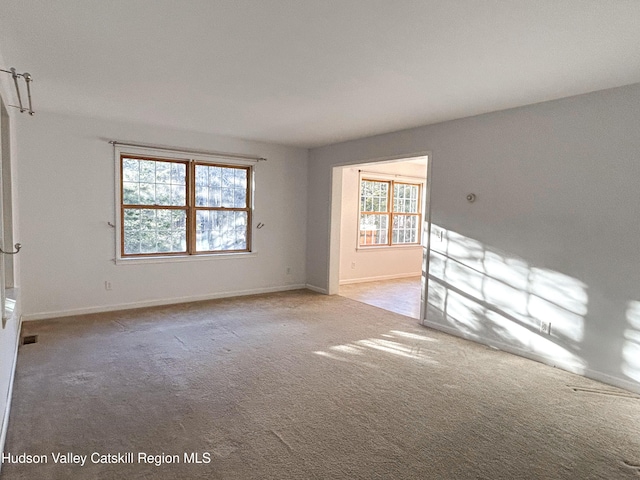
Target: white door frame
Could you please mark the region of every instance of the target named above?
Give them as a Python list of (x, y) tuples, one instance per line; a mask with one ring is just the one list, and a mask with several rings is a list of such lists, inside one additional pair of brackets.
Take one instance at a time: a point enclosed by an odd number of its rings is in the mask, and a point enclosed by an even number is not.
[(347, 167), (363, 166), (368, 164), (404, 161), (419, 157), (427, 157), (427, 175), (423, 197), (423, 228), (422, 237), (423, 251), (420, 323), (424, 324), (426, 318), (428, 291), (428, 272), (430, 249), (431, 211), (431, 178), (432, 154), (428, 151), (369, 160), (364, 162), (333, 165), (331, 173), (331, 180), (329, 230), (329, 246), (327, 270), (327, 294), (332, 295), (337, 294), (339, 290), (340, 246), (341, 213), (342, 207), (342, 187), (343, 169)]

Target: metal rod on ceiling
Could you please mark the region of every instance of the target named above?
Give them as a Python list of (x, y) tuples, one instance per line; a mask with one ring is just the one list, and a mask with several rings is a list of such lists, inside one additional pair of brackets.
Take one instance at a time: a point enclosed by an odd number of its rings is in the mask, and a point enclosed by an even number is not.
[(212, 151), (186, 148), (174, 147), (161, 145), (124, 141), (110, 140), (109, 143), (115, 146), (121, 145), (122, 146), (127, 146), (167, 151), (180, 153), (193, 154), (198, 154), (218, 157), (227, 158), (233, 158), (247, 160), (253, 160), (257, 162), (266, 161), (266, 158), (257, 156), (233, 153), (229, 153)]

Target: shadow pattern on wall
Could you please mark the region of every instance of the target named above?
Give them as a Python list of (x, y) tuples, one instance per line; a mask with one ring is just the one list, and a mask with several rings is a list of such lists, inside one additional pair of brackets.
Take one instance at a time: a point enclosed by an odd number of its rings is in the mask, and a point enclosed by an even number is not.
[(624, 334), (625, 340), (622, 353), (623, 358), (622, 371), (626, 376), (640, 383), (640, 301), (630, 301), (627, 310), (627, 328)]
[[(581, 344), (585, 334), (585, 319), (588, 309), (587, 285), (577, 279), (553, 270), (532, 266), (524, 260), (489, 247), (476, 240), (432, 224), (427, 320), (427, 325), (437, 323), (464, 336), (481, 342), (507, 346), (555, 361), (562, 367), (583, 375), (588, 365), (581, 354)], [(542, 324), (550, 325), (549, 334), (541, 331)]]

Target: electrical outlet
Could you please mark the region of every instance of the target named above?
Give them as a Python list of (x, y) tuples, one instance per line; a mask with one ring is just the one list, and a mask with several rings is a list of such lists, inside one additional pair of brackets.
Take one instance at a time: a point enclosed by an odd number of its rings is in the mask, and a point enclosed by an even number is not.
[(551, 327), (551, 326), (550, 322), (548, 322), (542, 321), (540, 324), (540, 332), (544, 334), (550, 335)]
[(355, 269), (356, 267), (356, 262), (351, 262), (351, 269)]
[(112, 285), (110, 281), (105, 281), (104, 284), (105, 290), (110, 291), (112, 290)]
[(286, 275), (291, 275), (291, 267), (286, 267)]

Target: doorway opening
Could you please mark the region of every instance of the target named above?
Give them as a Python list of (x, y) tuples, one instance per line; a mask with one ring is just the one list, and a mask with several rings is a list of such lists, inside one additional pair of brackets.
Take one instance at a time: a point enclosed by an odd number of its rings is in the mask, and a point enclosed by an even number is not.
[(427, 284), (425, 274), (425, 256), (428, 249), (430, 215), (429, 202), (429, 154), (424, 153), (362, 164), (338, 166), (333, 168), (329, 294), (336, 294), (417, 319), (422, 320), (422, 301)]

